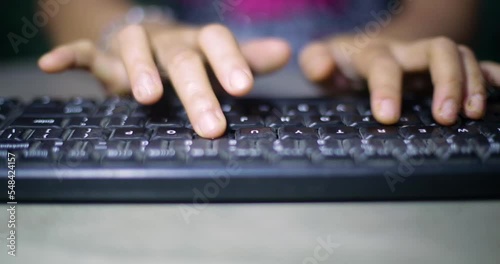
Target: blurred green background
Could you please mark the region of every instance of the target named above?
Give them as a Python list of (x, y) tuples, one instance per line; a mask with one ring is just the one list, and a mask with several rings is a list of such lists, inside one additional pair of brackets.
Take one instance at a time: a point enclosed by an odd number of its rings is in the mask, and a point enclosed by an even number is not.
[[(0, 42), (0, 61), (9, 61), (39, 56), (43, 52), (49, 49), (49, 45), (47, 39), (42, 30), (26, 44), (21, 45), (18, 53), (15, 52), (7, 36), (11, 32), (19, 34), (23, 24), (22, 19), (24, 17), (31, 19), (33, 16), (36, 1), (28, 0), (10, 0), (4, 1), (0, 5), (4, 11), (4, 15), (0, 16), (0, 26), (3, 38)], [(473, 47), (476, 51), (479, 58), (500, 61), (500, 49), (498, 48), (500, 43), (500, 21), (498, 17), (500, 13), (500, 1), (496, 0), (482, 0), (483, 2), (480, 18), (480, 28)], [(141, 2), (153, 2), (149, 0)]]

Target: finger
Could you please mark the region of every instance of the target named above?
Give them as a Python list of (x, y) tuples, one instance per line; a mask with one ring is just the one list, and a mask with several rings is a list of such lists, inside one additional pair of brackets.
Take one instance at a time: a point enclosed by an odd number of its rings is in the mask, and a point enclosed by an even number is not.
[(252, 71), (257, 74), (267, 74), (282, 68), (288, 63), (291, 57), (291, 47), (286, 41), (276, 38), (265, 38), (267, 39), (262, 39), (250, 41), (241, 45), (241, 51)]
[(480, 63), (480, 66), (484, 76), (490, 84), (496, 86), (500, 86), (500, 64), (493, 62), (489, 61), (485, 61)]
[(162, 64), (166, 70), (181, 101), (196, 132), (201, 136), (205, 138), (215, 138), (221, 136), (224, 132), (226, 128), (226, 121), (219, 104), (210, 84), (203, 62), (201, 55), (192, 49), (183, 47), (166, 47), (162, 46), (158, 51), (158, 56)]
[(461, 56), (455, 43), (447, 39), (436, 39), (430, 46), (429, 55), (430, 61), (429, 65), (434, 88), (433, 103), (433, 115), (437, 122), (443, 125), (451, 125), (455, 123), (462, 104), (464, 81), (464, 72), (462, 67)]
[(207, 59), (223, 88), (229, 93), (236, 96), (240, 96), (248, 93), (252, 88), (254, 80), (249, 66), (242, 54), (238, 44), (229, 29), (221, 25), (213, 24), (205, 27), (200, 30), (198, 41), (198, 44)]
[(486, 99), (486, 91), (485, 82), (478, 62), (473, 52), (468, 48), (464, 46), (459, 46), (459, 51), (462, 57), (464, 72), (465, 70), (466, 82), (464, 93), (464, 111), (466, 116), (472, 119), (479, 119), (483, 117), (485, 111)]
[(388, 49), (384, 48), (375, 48), (356, 59), (355, 63), (361, 74), (367, 78), (369, 87), (373, 114), (377, 121), (384, 124), (393, 124), (398, 122), (400, 116), (402, 95), (402, 84), (403, 72), (400, 66)]
[(314, 82), (320, 82), (332, 76), (335, 69), (335, 63), (329, 47), (326, 43), (320, 42), (316, 42), (310, 44), (304, 48), (301, 52), (299, 56), (299, 63), (306, 77), (310, 80)]
[(120, 92), (129, 90), (128, 79), (125, 69), (121, 61), (98, 50), (92, 42), (86, 40), (82, 40), (58, 47), (41, 57), (38, 63), (40, 68), (47, 73), (57, 73), (72, 69), (84, 69), (89, 71), (112, 92)]
[(95, 59), (98, 55), (98, 51), (92, 42), (84, 40), (82, 40), (73, 43), (58, 47), (41, 57), (39, 61), (39, 65), (41, 69), (49, 73), (55, 73), (63, 71), (68, 69), (75, 68), (84, 68), (88, 69), (92, 66)]
[(140, 25), (130, 25), (125, 28), (119, 33), (118, 38), (120, 54), (129, 77), (133, 93), (138, 102), (145, 104), (150, 104), (154, 103), (160, 99), (163, 93), (163, 88), (158, 70), (155, 64), (146, 31)]
[(465, 80), (462, 65), (461, 56), (455, 43), (449, 39), (443, 37), (418, 42), (410, 45), (403, 43), (393, 45), (391, 49), (398, 63), (402, 66), (404, 71), (412, 72), (421, 71), (429, 69), (431, 73), (434, 88), (433, 105), (433, 115), (437, 122), (444, 125), (450, 125), (455, 123), (462, 104), (463, 89)]

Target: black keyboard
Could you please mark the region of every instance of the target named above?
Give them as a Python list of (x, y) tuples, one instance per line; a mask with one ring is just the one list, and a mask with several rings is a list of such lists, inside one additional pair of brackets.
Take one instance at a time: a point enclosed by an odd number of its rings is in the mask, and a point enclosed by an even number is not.
[(344, 97), (335, 99), (283, 100), (246, 99), (222, 101), (222, 108), (228, 120), (227, 134), (215, 140), (202, 139), (194, 133), (183, 108), (178, 102), (161, 102), (152, 106), (143, 106), (128, 98), (112, 97), (102, 102), (81, 98), (64, 101), (43, 97), (26, 104), (14, 99), (0, 98), (0, 154), (2, 161), (1, 184), (7, 184), (8, 158), (15, 155), (16, 201), (36, 202), (275, 202), (384, 200), (473, 199), (500, 198), (500, 101), (490, 101), (485, 119), (476, 121), (461, 117), (455, 126), (441, 127), (434, 121), (430, 112), (430, 100), (407, 99), (404, 103), (404, 110), (399, 123), (393, 126), (382, 126), (372, 118), (368, 99), (359, 97)]

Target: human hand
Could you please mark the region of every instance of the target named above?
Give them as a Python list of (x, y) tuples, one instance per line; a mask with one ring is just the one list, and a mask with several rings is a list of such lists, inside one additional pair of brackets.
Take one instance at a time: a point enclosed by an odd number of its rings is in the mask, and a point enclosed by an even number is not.
[(164, 69), (185, 109), (196, 133), (205, 138), (214, 138), (222, 135), (226, 128), (226, 121), (208, 78), (204, 62), (209, 64), (225, 91), (234, 96), (241, 96), (247, 94), (253, 86), (253, 73), (262, 74), (279, 69), (288, 62), (291, 52), (287, 42), (274, 38), (260, 39), (239, 45), (232, 34), (226, 27), (215, 24), (202, 27), (193, 27), (175, 24), (176, 25), (129, 25), (113, 36), (109, 51), (103, 51), (97, 48), (95, 44), (88, 40), (83, 40), (58, 47), (43, 56), (39, 61), (39, 65), (42, 70), (49, 73), (55, 73), (74, 68), (82, 68), (88, 70), (99, 79), (110, 92), (119, 92), (131, 89), (136, 100), (143, 104), (153, 104), (161, 98), (163, 91), (159, 67)]
[[(487, 96), (484, 79), (480, 66), (473, 53), (468, 47), (457, 44), (446, 38), (440, 37), (412, 42), (407, 42), (392, 40), (374, 40), (363, 48), (357, 48), (356, 36), (342, 36), (311, 44), (302, 51), (300, 57), (300, 63), (305, 75), (311, 80), (317, 82), (330, 78), (335, 71), (339, 70), (350, 78), (366, 78), (369, 86), (372, 111), (376, 120), (384, 124), (393, 124), (398, 122), (401, 113), (402, 87), (403, 73), (430, 71), (434, 88), (432, 111), (434, 119), (442, 125), (451, 125), (455, 123), (461, 109), (468, 118), (479, 119), (484, 115)], [(500, 84), (500, 67), (497, 66), (497, 76)]]

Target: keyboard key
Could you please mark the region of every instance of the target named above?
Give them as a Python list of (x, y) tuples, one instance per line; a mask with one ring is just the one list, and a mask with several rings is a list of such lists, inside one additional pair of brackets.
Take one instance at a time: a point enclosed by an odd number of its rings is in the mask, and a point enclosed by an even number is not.
[(38, 128), (59, 128), (63, 126), (63, 118), (38, 118), (22, 117), (17, 119), (10, 125), (13, 127), (19, 127)]
[(344, 149), (345, 152), (351, 154), (353, 151), (360, 150), (364, 151), (364, 144), (362, 140), (358, 138), (351, 138), (349, 139), (345, 139), (342, 141), (342, 145)]
[(193, 138), (193, 134), (192, 130), (184, 128), (176, 128), (164, 127), (160, 127), (155, 129), (152, 139), (165, 139), (169, 140), (186, 139), (191, 139)]
[(218, 150), (221, 156), (228, 160), (239, 162), (248, 164), (249, 163), (267, 162), (263, 154), (268, 152), (270, 148), (256, 143), (259, 142), (265, 142), (272, 145), (272, 141), (268, 140), (241, 140), (223, 139), (219, 139), (214, 141), (214, 149)]
[(26, 130), (25, 130), (18, 128), (8, 128), (1, 133), (0, 138), (1, 141), (19, 141), (24, 140)]
[(169, 147), (169, 142), (166, 140), (154, 140), (149, 142), (149, 143), (145, 148), (145, 156), (146, 160), (165, 160), (165, 159), (169, 160), (173, 159), (176, 155), (176, 151), (174, 149), (170, 148)]
[(451, 150), (451, 146), (449, 142), (445, 139), (440, 137), (438, 137), (434, 138), (424, 139), (424, 141), (427, 145), (431, 152), (436, 154), (443, 153), (447, 152)]
[(270, 127), (274, 127), (293, 126), (302, 126), (303, 124), (303, 118), (299, 116), (271, 116), (266, 119), (266, 125)]
[(242, 112), (241, 107), (233, 103), (222, 103), (221, 106), (222, 112), (223, 110), (224, 115), (228, 116), (233, 115), (242, 115)]
[(63, 152), (62, 152), (58, 161), (58, 166), (61, 168), (66, 168), (89, 167), (97, 165), (97, 161), (92, 151), (92, 144), (88, 141), (66, 141), (61, 148)]
[(384, 141), (380, 139), (376, 139), (372, 138), (373, 139), (366, 139), (362, 141), (364, 145), (363, 146), (366, 151), (371, 154), (374, 153), (378, 155), (388, 155), (392, 153), (391, 149), (387, 149)]
[(332, 104), (327, 106), (323, 112), (323, 115), (331, 116), (334, 115), (357, 115), (358, 111), (356, 105), (349, 103), (334, 103)]
[[(258, 103), (254, 104), (249, 104), (245, 105), (245, 109), (247, 109), (247, 114), (251, 115), (264, 116), (268, 116), (274, 108), (270, 104), (262, 103)], [(274, 113), (274, 114), (279, 115), (283, 115), (283, 113), (278, 111), (279, 110), (275, 110)]]
[(280, 139), (318, 139), (318, 134), (316, 129), (310, 128), (290, 127), (283, 127), (278, 130), (278, 134)]
[(51, 152), (60, 152), (64, 144), (64, 142), (60, 140), (53, 140), (51, 141), (36, 141), (32, 143), (30, 149), (43, 150), (45, 150)]
[(398, 139), (392, 138), (394, 139), (386, 139), (385, 142), (385, 148), (390, 152), (394, 154), (405, 154), (408, 148), (406, 144), (403, 139)]
[(26, 108), (23, 112), (23, 116), (37, 116), (37, 117), (41, 115), (54, 117), (75, 116), (84, 116), (88, 115), (92, 113), (93, 109), (89, 107), (75, 106), (57, 106), (59, 107), (44, 108), (32, 107)]
[(357, 128), (347, 127), (343, 127), (339, 128), (320, 128), (319, 132), (321, 138), (326, 140), (331, 139), (340, 139), (355, 138), (359, 138), (359, 131)]
[(46, 150), (23, 150), (21, 155), (20, 158), (21, 159), (23, 163), (32, 163), (30, 164), (37, 163), (41, 163), (47, 166), (47, 165), (51, 165), (53, 160), (55, 159), (51, 152), (50, 152)]
[(415, 138), (411, 138), (413, 139), (405, 140), (405, 142), (407, 145), (407, 154), (420, 154), (424, 153), (427, 154), (432, 153), (432, 149), (428, 147), (428, 146), (424, 140), (425, 139)]
[(44, 97), (37, 98), (32, 101), (33, 102), (26, 107), (29, 108), (48, 108), (59, 107), (65, 104), (60, 100), (52, 98), (48, 96), (42, 96)]
[(369, 103), (362, 103), (358, 105), (359, 114), (362, 116), (371, 116), (373, 115), (371, 109), (371, 107)]
[(371, 116), (370, 116), (349, 115), (343, 118), (344, 123), (348, 126), (355, 127), (367, 127), (380, 126), (380, 124)]
[(320, 151), (320, 147), (323, 145), (319, 145), (325, 143), (324, 141), (316, 139), (303, 139), (301, 140), (297, 140), (297, 145), (298, 149), (306, 153), (306, 154), (310, 159), (310, 155), (314, 152)]
[(104, 129), (98, 128), (78, 128), (73, 130), (68, 139), (69, 140), (103, 140), (107, 139), (107, 134)]
[(78, 106), (94, 108), (96, 104), (94, 100), (86, 98), (80, 97), (74, 97), (67, 101), (66, 106)]
[(333, 140), (324, 141), (320, 146), (321, 152), (326, 153), (334, 153), (337, 155), (347, 155), (342, 144), (342, 140), (336, 139), (331, 139)]
[(256, 127), (258, 128), (246, 128), (238, 129), (236, 132), (236, 137), (238, 140), (251, 139), (256, 139), (254, 140), (261, 139), (276, 139), (276, 134), (273, 129), (269, 128), (260, 128)]
[(407, 127), (404, 127), (400, 129), (400, 133), (403, 137), (407, 139), (418, 138), (424, 139), (428, 138), (439, 137), (442, 135), (440, 130), (438, 127), (426, 126), (411, 126)]
[(149, 106), (142, 105), (138, 106), (134, 109), (131, 110), (131, 116), (134, 117), (147, 117), (152, 115), (152, 113), (154, 113), (153, 107)]
[(113, 140), (136, 140), (147, 139), (148, 135), (148, 133), (146, 129), (142, 128), (116, 128), (118, 129), (114, 129), (111, 135), (110, 139)]
[(110, 128), (117, 127), (125, 127), (136, 128), (143, 127), (144, 125), (144, 119), (141, 117), (126, 117), (122, 118), (118, 117), (112, 117), (114, 118), (110, 118), (109, 122), (106, 126)]
[(445, 137), (459, 137), (470, 138), (474, 136), (476, 136), (480, 134), (480, 132), (478, 128), (473, 126), (466, 126), (468, 127), (463, 127), (453, 128), (447, 127), (442, 129), (443, 133)]
[(107, 98), (106, 99), (104, 102), (102, 102), (101, 106), (110, 106), (112, 107), (120, 105), (128, 105), (132, 107), (137, 105), (137, 102), (136, 102), (130, 98), (126, 97), (122, 97), (115, 95), (116, 96), (111, 96)]
[(29, 140), (59, 140), (63, 139), (63, 134), (64, 130), (62, 129), (55, 129), (49, 128), (47, 129), (34, 129), (30, 136), (29, 135)]
[(411, 113), (412, 114), (403, 114), (400, 118), (398, 124), (400, 126), (410, 126), (423, 125), (423, 124), (419, 117), (415, 114)]
[(219, 165), (224, 161), (220, 154), (217, 148), (213, 147), (212, 141), (204, 139), (196, 139), (191, 141), (191, 144), (189, 144), (187, 154), (186, 152), (187, 162), (191, 164), (202, 165), (200, 164)]
[(135, 151), (130, 148), (130, 142), (124, 141), (116, 141), (112, 142), (108, 142), (108, 146), (105, 152), (103, 153), (102, 157), (102, 161), (103, 163), (112, 162), (136, 162), (137, 160), (135, 156), (134, 157), (134, 152)]
[(293, 165), (298, 166), (310, 163), (309, 157), (304, 148), (300, 148), (299, 141), (293, 140), (277, 140), (273, 142), (273, 149), (265, 153), (268, 159), (273, 163), (277, 163)]
[(18, 150), (27, 149), (30, 147), (30, 143), (29, 142), (21, 141), (17, 142), (5, 141), (1, 140), (3, 141), (0, 141), (0, 150)]
[(108, 116), (126, 116), (130, 115), (133, 109), (133, 107), (129, 105), (123, 104), (119, 104), (121, 105), (106, 105), (100, 106), (94, 115), (95, 116), (99, 117)]
[(77, 156), (83, 154), (83, 153), (88, 154), (90, 153), (92, 146), (90, 142), (91, 141), (82, 141), (74, 140), (72, 141), (65, 141), (62, 147), (62, 150), (67, 154), (69, 154)]
[(183, 123), (179, 118), (175, 117), (155, 117), (151, 118), (147, 121), (146, 126), (147, 128), (151, 128), (153, 129), (159, 127), (164, 127), (181, 128), (183, 125)]
[[(214, 141), (214, 147), (217, 149), (221, 150), (238, 151), (244, 151), (255, 150), (257, 146), (255, 142), (261, 142), (262, 141), (249, 140), (243, 140), (223, 139), (219, 139)], [(266, 140), (262, 140), (263, 143), (264, 142), (270, 142), (272, 141)]]
[(375, 138), (380, 139), (385, 139), (398, 138), (399, 134), (399, 129), (396, 127), (372, 127), (370, 128), (362, 128), (359, 130), (362, 137), (362, 138), (367, 139)]
[(252, 127), (261, 126), (263, 125), (262, 120), (259, 116), (242, 116), (232, 115), (227, 117), (227, 121), (230, 128), (235, 129), (239, 128)]
[(307, 118), (306, 126), (313, 128), (330, 127), (336, 127), (343, 126), (343, 124), (340, 117), (334, 116), (321, 116), (315, 115), (317, 116), (312, 116)]
[(302, 103), (304, 104), (300, 104), (288, 106), (284, 107), (284, 111), (285, 115), (291, 116), (300, 115), (304, 116), (315, 115), (319, 115), (320, 112), (318, 106), (312, 104)]
[(63, 142), (62, 141), (58, 142), (54, 141), (50, 142), (44, 141), (45, 142), (38, 141), (34, 141), (30, 146), (30, 148), (22, 151), (21, 158), (24, 162), (33, 162), (40, 163), (46, 165), (50, 165), (56, 163), (59, 155), (59, 150), (60, 150), (59, 146), (62, 146)]
[(471, 139), (469, 139), (469, 141), (474, 150), (479, 157), (485, 158), (489, 152), (490, 150), (490, 143), (488, 139), (486, 137), (482, 136), (478, 136)]
[(107, 124), (108, 120), (109, 119), (104, 118), (92, 117), (74, 117), (76, 118), (71, 118), (67, 124), (67, 127), (92, 127), (96, 128), (103, 127)]
[(488, 125), (486, 126), (481, 126), (480, 129), (481, 133), (489, 137), (500, 136), (500, 125), (495, 126), (493, 125)]

